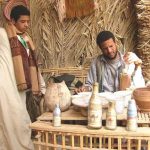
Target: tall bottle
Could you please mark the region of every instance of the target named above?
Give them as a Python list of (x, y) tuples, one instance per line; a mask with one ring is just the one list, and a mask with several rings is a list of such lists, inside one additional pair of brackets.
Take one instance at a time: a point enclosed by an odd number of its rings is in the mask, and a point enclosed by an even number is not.
[(127, 115), (127, 130), (130, 131), (136, 131), (138, 126), (137, 123), (137, 111), (136, 104), (134, 99), (130, 100), (128, 104)]
[(60, 108), (58, 104), (56, 104), (53, 112), (53, 126), (58, 127), (62, 126), (61, 125), (61, 112)]
[(109, 104), (108, 109), (106, 115), (106, 128), (112, 130), (116, 129), (117, 125), (117, 116), (115, 108), (115, 101), (109, 101)]
[(88, 128), (91, 129), (98, 129), (102, 127), (102, 110), (101, 101), (97, 98), (97, 94), (99, 90), (99, 85), (96, 81), (93, 85), (93, 87), (92, 96), (91, 96), (88, 108)]

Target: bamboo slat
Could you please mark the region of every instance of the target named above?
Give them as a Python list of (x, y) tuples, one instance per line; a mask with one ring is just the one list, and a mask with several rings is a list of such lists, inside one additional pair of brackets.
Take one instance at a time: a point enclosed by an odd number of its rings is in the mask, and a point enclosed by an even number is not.
[(77, 81), (79, 80), (83, 83), (87, 82), (86, 81), (87, 75), (89, 68), (90, 67), (65, 67), (63, 68), (55, 68), (45, 69), (41, 69), (41, 73), (42, 73), (46, 82), (46, 83), (52, 78), (56, 76), (59, 76), (65, 74), (70, 74), (75, 76), (75, 80)]

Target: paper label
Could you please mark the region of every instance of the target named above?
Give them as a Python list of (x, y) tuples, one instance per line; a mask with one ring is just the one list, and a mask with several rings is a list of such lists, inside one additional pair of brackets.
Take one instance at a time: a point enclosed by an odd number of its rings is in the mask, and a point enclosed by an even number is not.
[(88, 119), (88, 125), (92, 127), (92, 126), (95, 127), (101, 127), (102, 125), (102, 111), (100, 110), (95, 110), (97, 111), (93, 110), (89, 112)]
[(137, 128), (137, 119), (135, 118), (133, 119), (128, 119), (127, 122), (127, 130), (131, 131), (135, 131)]

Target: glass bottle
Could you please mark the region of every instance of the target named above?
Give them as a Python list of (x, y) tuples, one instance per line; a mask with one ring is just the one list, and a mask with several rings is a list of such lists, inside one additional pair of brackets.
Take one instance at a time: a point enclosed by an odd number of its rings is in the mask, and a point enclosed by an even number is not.
[(99, 87), (99, 85), (96, 81), (93, 85), (93, 89), (91, 97), (89, 102), (88, 111), (88, 128), (91, 129), (98, 129), (102, 127), (102, 109), (101, 102), (98, 98), (97, 95)]
[(123, 69), (122, 72), (121, 74), (120, 72), (120, 88), (118, 89), (122, 90), (125, 90), (131, 86), (131, 76), (127, 73), (127, 69)]
[(53, 112), (53, 126), (58, 127), (62, 126), (61, 125), (61, 112), (60, 108), (58, 104), (56, 104)]
[(106, 128), (112, 130), (116, 129), (117, 125), (117, 116), (115, 108), (115, 101), (109, 101), (109, 104), (108, 109), (106, 115)]

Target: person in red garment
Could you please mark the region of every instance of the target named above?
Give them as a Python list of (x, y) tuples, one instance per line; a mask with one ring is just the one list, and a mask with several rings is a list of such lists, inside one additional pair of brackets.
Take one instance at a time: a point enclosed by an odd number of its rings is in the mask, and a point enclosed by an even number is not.
[(26, 99), (26, 92), (30, 90), (31, 90), (34, 95), (38, 95), (40, 92), (45, 95), (45, 83), (39, 71), (37, 62), (36, 57), (36, 51), (33, 43), (31, 38), (30, 37), (26, 32), (29, 27), (30, 17), (30, 12), (27, 7), (26, 7), (22, 5), (18, 5), (18, 6), (13, 7), (10, 14), (10, 20), (7, 25), (6, 28), (7, 33), (9, 40), (12, 53), (12, 56), (15, 74), (17, 85), (20, 95), (25, 103)]
[(21, 6), (19, 1), (9, 1), (4, 10), (4, 13), (8, 21), (6, 28), (7, 34), (9, 38), (10, 45), (12, 53), (13, 64), (14, 66), (15, 76), (19, 93), (26, 106), (30, 116), (32, 122), (36, 121), (36, 119), (40, 114), (40, 101), (45, 93), (46, 89), (45, 83), (38, 68), (37, 56), (35, 47), (31, 38), (28, 34), (27, 31), (29, 27), (30, 21), (30, 10), (28, 9), (26, 1), (22, 0)]

